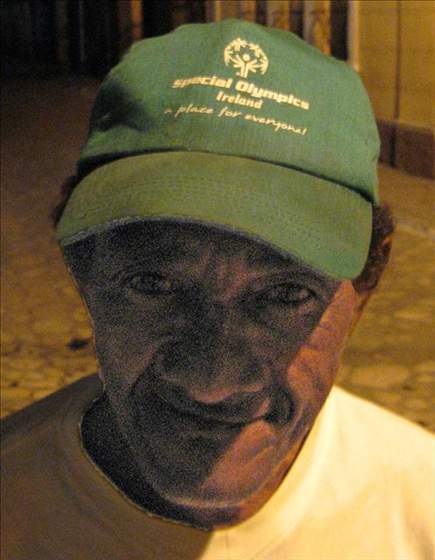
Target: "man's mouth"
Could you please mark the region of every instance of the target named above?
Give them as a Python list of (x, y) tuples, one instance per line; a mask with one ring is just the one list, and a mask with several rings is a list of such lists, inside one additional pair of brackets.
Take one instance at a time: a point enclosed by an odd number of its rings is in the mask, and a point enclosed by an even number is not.
[(146, 422), (147, 427), (171, 433), (176, 433), (183, 437), (198, 437), (219, 438), (226, 435), (234, 436), (245, 428), (257, 422), (262, 421), (277, 428), (281, 427), (289, 422), (292, 416), (292, 406), (288, 396), (280, 395), (272, 400), (264, 395), (260, 398), (254, 399), (247, 397), (239, 402), (235, 399), (229, 399), (217, 404), (206, 404), (191, 400), (185, 395), (168, 391), (166, 387), (159, 386), (158, 390), (152, 389), (141, 395), (136, 394), (134, 399), (136, 414)]
[(155, 393), (150, 395), (150, 399), (153, 403), (153, 407), (163, 421), (169, 426), (173, 425), (179, 433), (189, 435), (189, 437), (196, 436), (211, 436), (220, 437), (224, 435), (231, 435), (235, 434), (259, 418), (253, 418), (244, 421), (207, 415), (204, 411), (198, 412), (190, 410), (182, 409), (167, 400), (158, 394)]

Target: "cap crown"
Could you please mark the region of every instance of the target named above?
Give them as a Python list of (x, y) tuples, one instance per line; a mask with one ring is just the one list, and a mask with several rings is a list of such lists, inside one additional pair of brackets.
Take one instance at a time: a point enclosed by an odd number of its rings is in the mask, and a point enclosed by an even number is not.
[(378, 201), (376, 167), (379, 150), (379, 138), (369, 101), (358, 76), (347, 64), (326, 56), (291, 33), (238, 20), (225, 20), (219, 23), (186, 25), (167, 35), (138, 42), (109, 74), (102, 85), (92, 115), (89, 137), (80, 157), (79, 168), (83, 172), (90, 166), (127, 155), (166, 151), (184, 151), (205, 152), (250, 158), (290, 168), (346, 186), (374, 204)]

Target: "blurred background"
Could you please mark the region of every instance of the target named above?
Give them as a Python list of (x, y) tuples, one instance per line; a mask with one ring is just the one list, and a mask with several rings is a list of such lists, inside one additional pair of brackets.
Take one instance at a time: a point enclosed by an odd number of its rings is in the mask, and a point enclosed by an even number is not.
[(429, 429), (435, 430), (435, 354), (433, 340), (435, 305), (435, 151), (434, 147), (435, 1), (426, 0), (3, 0), (1, 7), (1, 62), (2, 72), (1, 119), (2, 267), (2, 361), (1, 391), (2, 415), (9, 414), (73, 381), (98, 369), (93, 354), (91, 328), (86, 312), (67, 273), (53, 235), (50, 217), (64, 179), (73, 174), (80, 147), (85, 140), (90, 109), (101, 79), (135, 40), (165, 33), (185, 23), (215, 21), (232, 16), (292, 31), (326, 53), (346, 61), (360, 74), (369, 92), (382, 142), (380, 172), (381, 198), (391, 206), (398, 223), (390, 266), (346, 350), (338, 382), (347, 389), (384, 406)]

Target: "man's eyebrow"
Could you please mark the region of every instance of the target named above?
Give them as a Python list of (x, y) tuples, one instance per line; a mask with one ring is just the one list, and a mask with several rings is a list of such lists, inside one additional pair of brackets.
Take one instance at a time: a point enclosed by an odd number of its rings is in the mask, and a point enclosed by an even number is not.
[(319, 276), (319, 273), (313, 270), (294, 256), (281, 254), (271, 249), (266, 248), (263, 250), (251, 251), (247, 251), (245, 255), (246, 263), (249, 268), (267, 273), (280, 272), (291, 274), (307, 274), (315, 276)]
[(340, 282), (312, 268), (308, 265), (302, 262), (295, 256), (281, 254), (274, 252), (257, 252), (247, 254), (246, 259), (248, 266), (259, 272), (269, 276), (276, 276), (276, 279), (282, 278), (282, 280), (309, 281), (320, 286), (335, 286)]

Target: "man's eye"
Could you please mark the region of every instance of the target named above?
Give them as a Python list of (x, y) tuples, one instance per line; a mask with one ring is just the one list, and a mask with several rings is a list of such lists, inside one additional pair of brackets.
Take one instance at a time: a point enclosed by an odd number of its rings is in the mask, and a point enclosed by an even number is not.
[(266, 290), (260, 294), (258, 300), (263, 303), (274, 303), (298, 306), (308, 302), (315, 296), (311, 290), (302, 286), (290, 284), (282, 284)]
[(176, 283), (164, 277), (157, 274), (138, 274), (131, 277), (128, 281), (128, 287), (143, 294), (152, 295), (166, 295), (174, 293), (177, 288)]

